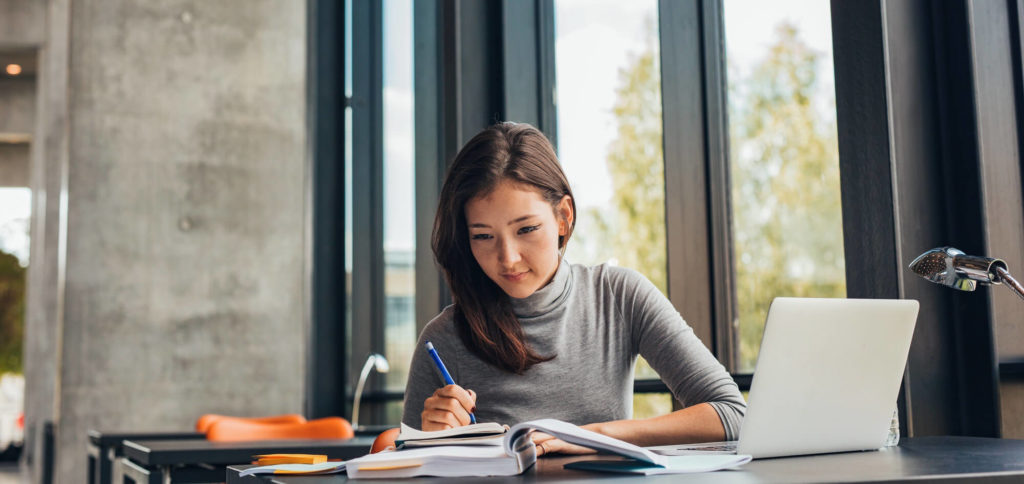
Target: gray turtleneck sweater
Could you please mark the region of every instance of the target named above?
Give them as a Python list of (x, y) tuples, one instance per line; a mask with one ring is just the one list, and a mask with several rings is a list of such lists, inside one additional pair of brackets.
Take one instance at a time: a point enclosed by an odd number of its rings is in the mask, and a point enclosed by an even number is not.
[(629, 269), (605, 265), (590, 267), (570, 264), (563, 259), (551, 283), (524, 299), (510, 299), (530, 346), (541, 356), (557, 355), (554, 359), (534, 365), (522, 375), (510, 374), (479, 359), (462, 343), (453, 322), (453, 307), (447, 307), (426, 326), (420, 336), (410, 365), (402, 422), (420, 429), (423, 402), (445, 382), (424, 347), (426, 341), (432, 342), (456, 383), (477, 393), (476, 421), (510, 424), (541, 418), (555, 418), (579, 425), (631, 418), (634, 365), (639, 354), (643, 356), (684, 406), (709, 402), (720, 416), (728, 440), (736, 440), (746, 405), (735, 383), (660, 291), (640, 273)]

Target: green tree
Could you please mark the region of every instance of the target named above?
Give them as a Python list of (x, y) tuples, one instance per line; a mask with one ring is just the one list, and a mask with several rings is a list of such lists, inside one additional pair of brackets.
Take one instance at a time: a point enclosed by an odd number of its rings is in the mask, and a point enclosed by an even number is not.
[[(657, 50), (653, 42), (649, 42), (645, 50), (631, 58), (627, 66), (619, 71), (620, 85), (616, 90), (616, 100), (613, 110), (617, 126), (617, 137), (610, 143), (606, 166), (612, 179), (613, 193), (610, 210), (589, 209), (583, 215), (593, 228), (588, 234), (581, 234), (585, 246), (595, 247), (598, 253), (592, 260), (617, 260), (618, 265), (635, 269), (649, 278), (662, 292), (667, 294), (664, 193), (660, 75)], [(649, 20), (648, 37), (654, 39), (653, 21)]]
[(20, 264), (17, 257), (0, 250), (0, 374), (7, 372), (22, 373), (22, 345), (24, 326), (24, 320), (25, 270)]
[(733, 231), (737, 309), (740, 322), (740, 367), (751, 370), (756, 360), (766, 313), (772, 299), (777, 296), (820, 297), (845, 297), (845, 279), (839, 182), (837, 137), (834, 117), (825, 113), (834, 113), (834, 96), (826, 106), (814, 105), (821, 54), (803, 43), (793, 25), (782, 22), (776, 29), (776, 37), (766, 57), (756, 65), (748, 78), (740, 78), (731, 72), (729, 86)]

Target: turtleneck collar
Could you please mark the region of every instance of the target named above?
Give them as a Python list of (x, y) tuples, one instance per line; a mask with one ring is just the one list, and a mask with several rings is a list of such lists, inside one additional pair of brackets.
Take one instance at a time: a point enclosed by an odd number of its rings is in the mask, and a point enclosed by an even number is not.
[(510, 298), (513, 313), (519, 318), (530, 318), (540, 316), (549, 312), (562, 304), (569, 293), (572, 285), (572, 272), (568, 262), (564, 258), (560, 258), (558, 267), (552, 279), (549, 283), (532, 294), (524, 298)]

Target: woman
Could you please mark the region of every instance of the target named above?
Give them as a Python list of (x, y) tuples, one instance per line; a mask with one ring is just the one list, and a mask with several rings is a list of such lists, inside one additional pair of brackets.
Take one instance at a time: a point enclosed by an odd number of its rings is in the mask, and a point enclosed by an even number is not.
[[(405, 397), (403, 423), (424, 430), (437, 430), (469, 424), (472, 412), (478, 421), (511, 424), (539, 418), (558, 418), (640, 446), (735, 439), (746, 405), (731, 377), (693, 333), (667, 299), (645, 277), (632, 270), (606, 265), (591, 267), (570, 264), (562, 258), (575, 225), (575, 204), (569, 185), (550, 143), (542, 133), (527, 124), (501, 123), (481, 131), (462, 148), (449, 169), (442, 191), (435, 221), (432, 244), (436, 259), (446, 276), (454, 302), (424, 327), (412, 360)], [(631, 421), (633, 372), (637, 354), (644, 356), (686, 408), (662, 416)], [(536, 437), (538, 454), (588, 451), (547, 436)], [(458, 385), (445, 385), (424, 346), (430, 340)]]

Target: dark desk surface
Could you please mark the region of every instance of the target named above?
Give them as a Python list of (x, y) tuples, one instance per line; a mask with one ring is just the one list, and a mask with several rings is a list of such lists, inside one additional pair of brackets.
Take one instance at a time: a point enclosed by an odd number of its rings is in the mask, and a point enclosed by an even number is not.
[(193, 431), (142, 432), (138, 431), (126, 432), (112, 432), (93, 430), (88, 430), (87, 433), (90, 443), (101, 446), (118, 445), (124, 440), (164, 440), (173, 439), (177, 440), (186, 439), (201, 439), (206, 438), (204, 434)]
[(148, 466), (157, 466), (199, 464), (210, 464), (214, 465), (237, 464), (251, 461), (254, 454), (279, 453), (307, 453), (326, 454), (330, 458), (347, 459), (365, 455), (374, 441), (374, 437), (355, 437), (350, 439), (284, 440), (237, 442), (211, 442), (204, 439), (178, 440), (156, 440), (124, 441), (123, 454), (134, 462)]
[[(576, 456), (539, 459), (536, 465), (520, 476), (485, 478), (487, 483), (560, 482), (614, 479), (637, 482), (678, 482), (685, 479), (687, 483), (743, 484), (785, 482), (794, 483), (829, 482), (893, 482), (931, 480), (1003, 482), (1024, 482), (1024, 440), (1017, 440), (959, 437), (923, 437), (906, 439), (897, 447), (886, 450), (755, 460), (736, 470), (684, 475), (634, 476), (567, 470), (562, 465), (575, 460), (591, 459), (595, 456)], [(227, 471), (227, 483), (326, 484), (348, 482), (344, 475), (264, 478), (238, 478), (239, 471), (250, 466), (230, 466)], [(451, 482), (451, 478), (416, 478), (415, 483)], [(408, 479), (374, 479), (373, 482), (413, 482)], [(464, 478), (458, 482), (470, 482)]]

